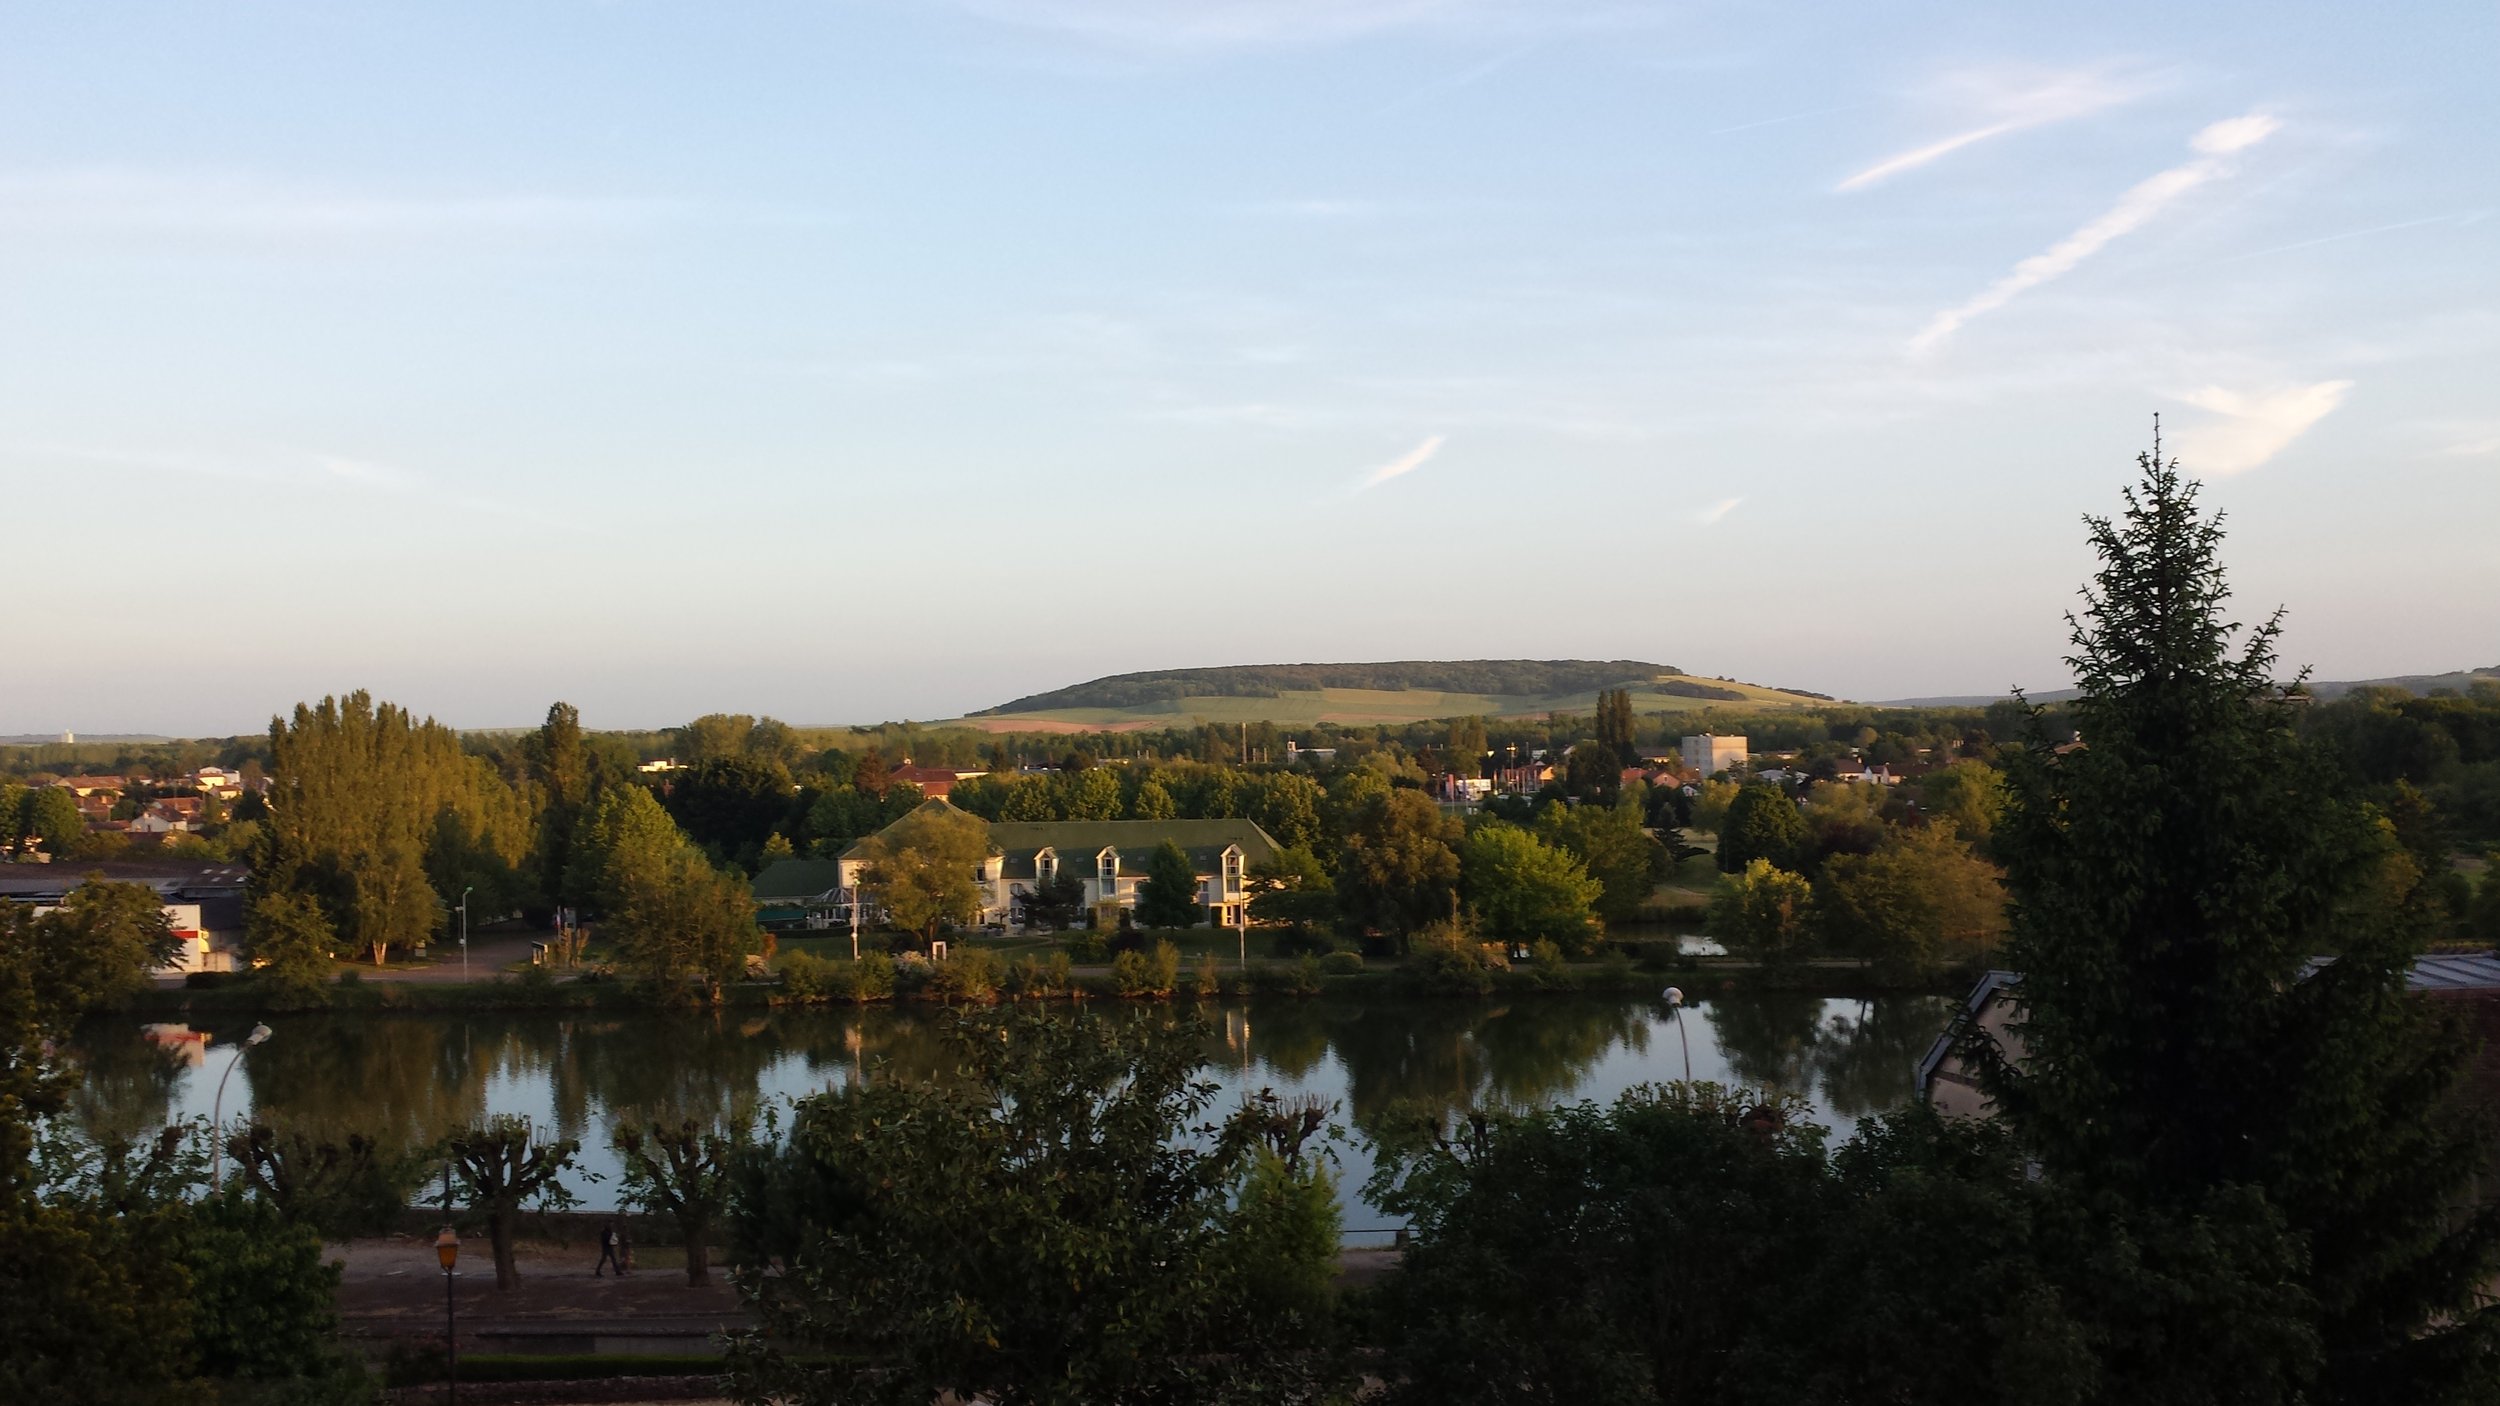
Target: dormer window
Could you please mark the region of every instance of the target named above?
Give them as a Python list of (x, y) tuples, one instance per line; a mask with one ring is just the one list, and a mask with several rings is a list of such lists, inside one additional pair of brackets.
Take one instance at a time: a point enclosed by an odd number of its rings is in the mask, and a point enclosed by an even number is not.
[(1222, 856), (1222, 891), (1226, 894), (1239, 894), (1243, 887), (1243, 853), (1237, 846), (1226, 848)]
[(1046, 885), (1056, 879), (1058, 864), (1055, 851), (1045, 848), (1037, 853), (1035, 861), (1037, 879)]
[(1107, 848), (1098, 855), (1098, 875), (1103, 894), (1107, 897), (1115, 895), (1117, 891), (1118, 857), (1116, 849)]

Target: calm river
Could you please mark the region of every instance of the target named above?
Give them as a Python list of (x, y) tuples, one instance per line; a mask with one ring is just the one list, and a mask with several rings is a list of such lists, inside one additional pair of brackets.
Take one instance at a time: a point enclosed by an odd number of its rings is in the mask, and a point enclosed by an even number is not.
[[(584, 1176), (574, 1187), (588, 1208), (612, 1206), (615, 1168), (605, 1137), (618, 1116), (649, 1109), (702, 1116), (817, 1091), (885, 1070), (898, 1077), (924, 1077), (944, 1062), (937, 1008), (913, 1006), (705, 1015), (272, 1016), (273, 1039), (245, 1053), (223, 1096), (227, 1121), (249, 1113), (284, 1124), (380, 1135), (414, 1147), (489, 1113), (523, 1114), (582, 1142)], [(1682, 1077), (1678, 1031), (1659, 1000), (1543, 995), (1504, 1003), (1461, 1000), (1282, 1001), (1203, 1006), (1212, 1070), (1233, 1094), (1262, 1088), (1329, 1098), (1351, 1130), (1401, 1103), (1453, 1109), (1609, 1099), (1632, 1084)], [(1781, 992), (1704, 997), (1686, 1013), (1693, 1077), (1792, 1090), (1808, 1096), (1837, 1141), (1868, 1115), (1909, 1097), (1916, 1060), (1950, 1016), (1950, 999), (1925, 996), (1835, 999)], [(206, 1116), (250, 1018), (175, 1028), (100, 1020), (80, 1032), (86, 1074), (77, 1113), (92, 1131), (125, 1134)], [(1387, 1221), (1358, 1197), (1370, 1165), (1353, 1138), (1340, 1145), (1350, 1232), (1386, 1229)], [(1090, 1009), (1108, 1018), (1136, 1018), (1131, 1009), (1101, 1002)]]

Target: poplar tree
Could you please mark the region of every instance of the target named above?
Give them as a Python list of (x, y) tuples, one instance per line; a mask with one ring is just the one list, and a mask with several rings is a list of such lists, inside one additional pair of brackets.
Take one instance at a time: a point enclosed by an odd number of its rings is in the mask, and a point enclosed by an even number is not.
[(2500, 1220), (2473, 1192), (2483, 1146), (2455, 1114), (2461, 1046), (2439, 1014), (2404, 992), (2419, 933), (2384, 884), (2394, 846), (2383, 824), (2333, 787), (2331, 773), (2293, 734), (2293, 701), (2275, 679), (2279, 613), (2251, 631), (2227, 618), (2222, 519), (2199, 512), (2196, 490), (2155, 448), (2117, 519), (2086, 519), (2101, 565), (2071, 626), (2079, 747), (2049, 734), (2036, 708), (2029, 743), (2009, 756), (2009, 807), (1995, 836), (2016, 908), (2006, 963), (2021, 972), (2020, 1064), (1980, 1051), (1989, 1092), (2049, 1176), (2162, 1215), (2194, 1215), (2223, 1196), (2259, 1189), (2305, 1252), (2326, 1400), (2461, 1400), (2492, 1378), (2496, 1317), (2478, 1296), (2494, 1267)]

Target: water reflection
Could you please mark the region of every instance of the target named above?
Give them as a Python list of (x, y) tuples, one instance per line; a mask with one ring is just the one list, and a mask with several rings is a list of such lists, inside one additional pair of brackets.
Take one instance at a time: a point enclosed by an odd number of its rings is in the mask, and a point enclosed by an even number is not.
[[(527, 1114), (584, 1143), (585, 1204), (612, 1205), (615, 1165), (604, 1144), (614, 1124), (640, 1114), (716, 1118), (865, 1077), (931, 1079), (952, 1062), (937, 1033), (944, 1011), (909, 1007), (678, 1015), (272, 1016), (274, 1038), (246, 1055), (226, 1096), (227, 1111), (334, 1137), (355, 1130), (412, 1151), (490, 1113)], [(1683, 1064), (1665, 1006), (1651, 999), (1551, 996), (1499, 1003), (1453, 1000), (1263, 1002), (1205, 1008), (1209, 1061), (1229, 1094), (1263, 1088), (1336, 1100), (1342, 1120), (1361, 1129), (1394, 1105), (1454, 1110), (1610, 1098), (1632, 1084), (1680, 1077)], [(1840, 1137), (1860, 1118), (1908, 1097), (1916, 1058), (1950, 1014), (1945, 998), (1834, 999), (1781, 993), (1734, 993), (1700, 998), (1687, 1012), (1695, 1077), (1775, 1086), (1805, 1094)], [(216, 1081), (249, 1020), (205, 1027), (207, 1058), (193, 1062), (133, 1021), (97, 1022), (82, 1030), (76, 1052), (86, 1073), (76, 1115), (92, 1129), (126, 1134), (208, 1112)], [(1086, 1008), (1091, 1019), (1170, 1021), (1182, 1012), (1101, 1002)], [(1350, 1149), (1344, 1182), (1354, 1188), (1368, 1170)], [(1359, 1209), (1349, 1223), (1369, 1224), (1378, 1217)]]

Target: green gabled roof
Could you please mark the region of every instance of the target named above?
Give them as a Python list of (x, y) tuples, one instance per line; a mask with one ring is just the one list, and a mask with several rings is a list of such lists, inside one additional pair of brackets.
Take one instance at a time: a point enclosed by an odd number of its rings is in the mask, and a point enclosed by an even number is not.
[(1215, 873), (1223, 850), (1238, 844), (1246, 865), (1274, 855), (1279, 846), (1253, 822), (1245, 818), (1224, 819), (1031, 822), (992, 822), (989, 827), (992, 844), (1006, 855), (1005, 874), (1011, 878), (1035, 878), (1035, 858), (1042, 849), (1056, 850), (1064, 873), (1084, 878), (1095, 874), (1095, 857), (1106, 847), (1118, 850), (1121, 875), (1143, 875), (1154, 851), (1166, 840), (1181, 847), (1198, 873)]
[[(1280, 847), (1254, 822), (1245, 818), (1220, 819), (1015, 822), (986, 822), (992, 851), (1005, 855), (1004, 876), (1013, 879), (1034, 879), (1036, 854), (1045, 848), (1057, 851), (1065, 874), (1094, 877), (1096, 857), (1106, 846), (1118, 850), (1121, 875), (1142, 876), (1155, 849), (1167, 840), (1184, 849), (1197, 872), (1208, 875), (1218, 871), (1220, 854), (1229, 846), (1240, 845), (1246, 866), (1275, 855)], [(945, 799), (931, 799), (913, 812), (934, 807), (958, 809)], [(786, 863), (832, 864), (828, 861), (784, 861), (764, 871), (767, 877)], [(862, 840), (844, 851), (844, 859), (859, 857)], [(757, 897), (766, 897), (759, 875)]]
[(775, 861), (758, 874), (752, 884), (752, 894), (758, 903), (783, 902), (812, 898), (836, 889), (839, 885), (840, 863), (832, 860), (783, 859)]

